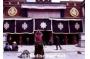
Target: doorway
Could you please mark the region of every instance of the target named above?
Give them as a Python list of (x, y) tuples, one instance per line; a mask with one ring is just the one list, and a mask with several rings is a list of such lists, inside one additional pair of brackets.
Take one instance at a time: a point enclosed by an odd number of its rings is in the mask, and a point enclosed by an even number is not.
[[(57, 35), (59, 38), (61, 46), (62, 45), (67, 45), (78, 44), (80, 40), (81, 39), (79, 34), (54, 34), (53, 35), (52, 31), (41, 31), (43, 34), (43, 41), (44, 45), (52, 45), (50, 44), (55, 45), (55, 35)], [(34, 36), (34, 35), (36, 31), (34, 31), (34, 34), (8, 34), (7, 37), (7, 41), (10, 45), (15, 41), (16, 41), (18, 45), (34, 45), (34, 39), (35, 41)]]
[(80, 35), (79, 34), (53, 34), (54, 45), (55, 43), (56, 45), (55, 40), (55, 36), (57, 35), (59, 38), (60, 44), (63, 45), (70, 45), (79, 43), (80, 37)]

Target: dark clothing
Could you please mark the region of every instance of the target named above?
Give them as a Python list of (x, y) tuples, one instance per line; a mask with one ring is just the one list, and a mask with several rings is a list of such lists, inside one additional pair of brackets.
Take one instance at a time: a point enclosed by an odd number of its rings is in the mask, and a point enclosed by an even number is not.
[(37, 42), (35, 45), (35, 50), (34, 55), (41, 54), (39, 55), (44, 55), (43, 44), (41, 43), (38, 44)]
[(12, 51), (18, 51), (18, 45), (13, 44), (12, 47)]
[(62, 48), (60, 45), (60, 40), (58, 36), (55, 37), (56, 43), (56, 50), (58, 50), (58, 45), (61, 50)]
[(11, 49), (9, 45), (7, 45), (4, 47), (4, 51), (11, 51)]
[(44, 55), (43, 44), (42, 36), (43, 36), (42, 32), (36, 32), (35, 35), (35, 50), (34, 55), (35, 55), (39, 54)]
[(60, 45), (60, 41), (59, 37), (56, 36), (55, 40), (56, 44), (56, 45)]

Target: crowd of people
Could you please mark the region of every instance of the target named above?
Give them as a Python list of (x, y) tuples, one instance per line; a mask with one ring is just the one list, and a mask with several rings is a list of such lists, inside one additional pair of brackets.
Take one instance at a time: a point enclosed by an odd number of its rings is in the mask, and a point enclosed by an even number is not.
[[(34, 53), (35, 57), (43, 57), (44, 55), (44, 51), (43, 44), (44, 46), (43, 37), (43, 33), (40, 31), (36, 31), (34, 37), (35, 46), (35, 50)], [(16, 42), (13, 42), (13, 43), (10, 48), (9, 42), (8, 44), (7, 42), (4, 48), (4, 51), (18, 51), (18, 46)], [(55, 38), (56, 42), (55, 40), (56, 46), (56, 50), (58, 50), (58, 45), (61, 51), (62, 47), (60, 45), (60, 40), (58, 39), (61, 39), (57, 36), (55, 36)], [(27, 53), (26, 52), (28, 51), (26, 50), (25, 49), (25, 53), (22, 53), (19, 57), (22, 57), (23, 54), (29, 54)], [(50, 42), (51, 42), (51, 41), (50, 40)]]
[(18, 46), (16, 42), (13, 42), (11, 46), (8, 42), (7, 42), (4, 48), (4, 51), (18, 51)]

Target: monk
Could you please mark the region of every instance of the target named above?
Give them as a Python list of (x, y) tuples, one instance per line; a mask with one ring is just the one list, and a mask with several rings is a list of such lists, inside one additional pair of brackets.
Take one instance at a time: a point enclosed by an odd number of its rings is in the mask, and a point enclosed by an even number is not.
[(42, 40), (43, 35), (42, 32), (38, 31), (35, 33), (35, 52), (34, 53), (35, 57), (39, 56), (37, 57), (43, 57), (44, 53), (43, 44), (43, 38)]

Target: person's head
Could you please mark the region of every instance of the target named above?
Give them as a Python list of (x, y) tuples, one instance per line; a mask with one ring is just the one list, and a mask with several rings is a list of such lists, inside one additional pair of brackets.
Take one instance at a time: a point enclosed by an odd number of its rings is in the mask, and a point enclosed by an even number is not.
[(40, 33), (40, 30), (36, 31)]
[(6, 45), (9, 45), (9, 43), (6, 43)]
[(37, 33), (38, 32), (41, 30), (37, 29)]
[(39, 33), (38, 34), (42, 32), (39, 30), (35, 33)]

